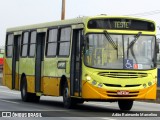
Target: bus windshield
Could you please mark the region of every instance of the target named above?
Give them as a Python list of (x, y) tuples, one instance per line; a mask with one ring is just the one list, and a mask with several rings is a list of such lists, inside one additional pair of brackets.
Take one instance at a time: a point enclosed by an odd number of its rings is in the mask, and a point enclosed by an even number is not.
[[(90, 67), (108, 69), (151, 69), (155, 67), (155, 63), (154, 65), (155, 59), (155, 36), (140, 35), (137, 39), (136, 41), (135, 39), (136, 35), (123, 35), (111, 34), (109, 35), (110, 39), (106, 35), (101, 33), (102, 34), (88, 34), (86, 38), (86, 42), (84, 50), (84, 64)], [(131, 43), (134, 41), (134, 44)]]

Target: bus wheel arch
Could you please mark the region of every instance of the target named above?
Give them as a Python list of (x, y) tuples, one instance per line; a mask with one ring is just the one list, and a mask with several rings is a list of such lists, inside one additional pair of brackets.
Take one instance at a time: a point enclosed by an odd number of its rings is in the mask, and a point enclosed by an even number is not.
[(60, 83), (60, 87), (59, 92), (60, 90), (59, 94), (60, 92), (60, 96), (63, 96), (63, 92), (66, 82), (67, 84), (67, 79), (65, 75), (64, 74), (61, 78)]
[(69, 87), (67, 79), (67, 77), (63, 75), (61, 78), (60, 85), (60, 95), (63, 96), (63, 103), (65, 108), (72, 108), (74, 105), (75, 101), (71, 98), (69, 94), (70, 94), (69, 91)]
[(23, 73), (21, 77), (20, 89), (21, 93), (21, 97), (22, 101), (27, 102), (39, 102), (40, 98), (40, 96), (36, 96), (36, 93), (31, 93), (27, 92), (27, 79), (25, 74)]

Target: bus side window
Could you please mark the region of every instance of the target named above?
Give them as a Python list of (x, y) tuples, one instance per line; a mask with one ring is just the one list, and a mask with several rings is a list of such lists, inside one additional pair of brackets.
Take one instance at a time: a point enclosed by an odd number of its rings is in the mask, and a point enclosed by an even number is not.
[(34, 57), (35, 55), (36, 42), (36, 38), (37, 32), (36, 31), (32, 31), (31, 33), (29, 45), (29, 57)]
[(47, 46), (46, 49), (46, 56), (49, 57), (55, 57), (57, 52), (57, 37), (58, 29), (51, 29), (48, 31), (48, 35), (46, 45)]
[(69, 56), (70, 44), (71, 32), (71, 28), (69, 27), (65, 28), (61, 28), (60, 33), (59, 49), (59, 54), (57, 55), (62, 56)]
[(13, 49), (13, 43), (14, 35), (12, 34), (8, 34), (7, 36), (6, 49), (6, 56), (8, 57), (12, 57), (13, 51), (12, 53)]
[(28, 44), (29, 36), (29, 32), (24, 32), (23, 34), (21, 46), (21, 57), (27, 57), (28, 49)]
[(157, 39), (156, 49), (157, 55), (157, 62), (158, 68), (160, 65), (160, 51), (159, 53), (160, 49), (160, 39)]

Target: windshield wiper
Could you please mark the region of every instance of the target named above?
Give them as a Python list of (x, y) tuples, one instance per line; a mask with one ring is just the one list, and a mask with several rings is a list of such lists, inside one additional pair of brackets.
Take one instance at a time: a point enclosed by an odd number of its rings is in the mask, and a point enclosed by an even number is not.
[(108, 30), (104, 30), (105, 35), (108, 40), (112, 46), (113, 48), (117, 50), (117, 46), (113, 40), (110, 36), (108, 32), (106, 31)]
[(137, 60), (136, 57), (134, 53), (133, 46), (141, 35), (142, 33), (143, 32), (139, 32), (138, 34), (134, 36), (134, 41), (133, 39), (129, 45), (128, 44), (127, 53), (127, 59), (129, 55), (129, 50), (131, 47), (131, 53), (137, 64)]
[(143, 32), (139, 32), (138, 34), (134, 36), (134, 40), (128, 45), (128, 49), (132, 47), (141, 35), (142, 33)]

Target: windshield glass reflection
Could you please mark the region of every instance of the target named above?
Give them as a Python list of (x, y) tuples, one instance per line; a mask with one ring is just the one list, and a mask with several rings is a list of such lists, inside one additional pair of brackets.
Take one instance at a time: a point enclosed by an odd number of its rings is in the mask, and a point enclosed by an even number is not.
[[(110, 36), (112, 40), (112, 41), (105, 36), (105, 34), (88, 34), (87, 37), (85, 46), (84, 51), (84, 59), (85, 65), (96, 68), (113, 69), (150, 69), (156, 67), (154, 66), (155, 42), (155, 37), (153, 36), (144, 36), (142, 35), (138, 37), (138, 38), (132, 46), (130, 46), (131, 43), (134, 39), (135, 41), (135, 35), (115, 35), (111, 34)], [(116, 50), (115, 47), (113, 46), (116, 46)]]

